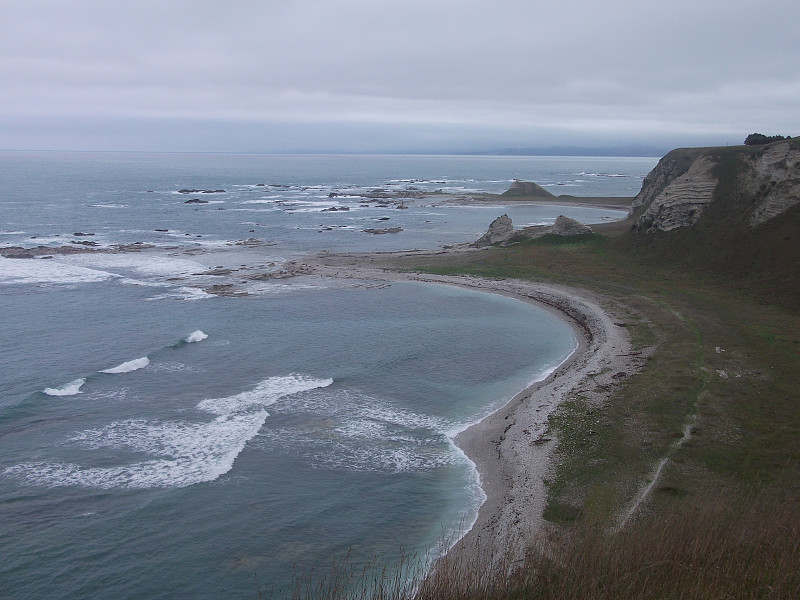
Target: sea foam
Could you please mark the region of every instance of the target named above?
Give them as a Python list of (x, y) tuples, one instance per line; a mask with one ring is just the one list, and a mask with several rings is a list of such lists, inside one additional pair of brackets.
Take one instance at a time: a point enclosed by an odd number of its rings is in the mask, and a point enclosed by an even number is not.
[(114, 374), (126, 373), (141, 369), (145, 367), (150, 363), (150, 359), (146, 356), (140, 358), (125, 362), (115, 367), (114, 367), (100, 371), (103, 373)]
[(183, 339), (187, 343), (194, 343), (202, 341), (208, 338), (207, 334), (200, 330), (196, 330)]
[(119, 277), (115, 274), (75, 265), (66, 264), (56, 260), (9, 259), (0, 257), (0, 283), (9, 284), (61, 284), (90, 283), (109, 280)]
[(81, 393), (80, 388), (85, 384), (86, 380), (85, 378), (79, 378), (68, 383), (58, 388), (45, 388), (42, 392), (48, 395), (60, 397), (67, 396), (72, 396)]
[(282, 397), (316, 388), (329, 386), (333, 380), (295, 374), (265, 379), (251, 390), (230, 396), (201, 402), (206, 412), (214, 412), (219, 415), (209, 422), (196, 422), (137, 419), (115, 422), (104, 427), (84, 430), (66, 441), (94, 452), (105, 448), (148, 454), (151, 459), (133, 463), (106, 467), (94, 467), (69, 463), (40, 462), (15, 465), (4, 470), (4, 474), (33, 483), (55, 487), (76, 485), (106, 489), (128, 488), (182, 487), (214, 480), (228, 472), (247, 443), (259, 432), (269, 415), (264, 408)]
[(67, 463), (32, 463), (17, 465), (4, 470), (4, 474), (36, 483), (55, 487), (76, 485), (106, 489), (117, 488), (131, 488), (184, 487), (199, 483), (213, 481), (230, 470), (236, 458), (246, 444), (260, 429), (267, 417), (265, 410), (254, 413), (229, 417), (220, 417), (209, 423), (126, 421), (112, 424), (105, 428), (85, 431), (70, 440), (91, 449), (108, 447), (143, 452), (155, 455), (153, 459), (130, 464), (107, 467), (88, 467)]
[(319, 379), (306, 375), (292, 374), (287, 376), (272, 377), (262, 381), (253, 389), (228, 397), (202, 400), (197, 406), (199, 410), (219, 415), (228, 415), (257, 407), (265, 407), (275, 403), (279, 399), (286, 396), (323, 387), (331, 386), (333, 379)]

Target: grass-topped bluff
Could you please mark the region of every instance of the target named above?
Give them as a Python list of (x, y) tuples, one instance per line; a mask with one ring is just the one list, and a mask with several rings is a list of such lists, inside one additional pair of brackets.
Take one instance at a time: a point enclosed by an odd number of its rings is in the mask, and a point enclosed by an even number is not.
[[(606, 307), (629, 331), (635, 351), (648, 358), (636, 374), (625, 375), (603, 401), (579, 390), (569, 395), (550, 420), (550, 433), (557, 442), (547, 483), (546, 529), (540, 543), (531, 546), (524, 564), (495, 563), (493, 571), (445, 559), (416, 594), (422, 599), (479, 598), (626, 599), (631, 598), (800, 598), (800, 232), (800, 140), (791, 139), (763, 145), (673, 150), (648, 175), (626, 221), (595, 226), (590, 234), (568, 237), (549, 236), (481, 250), (384, 258), (381, 267), (445, 274), (524, 279), (588, 289), (603, 298)], [(642, 499), (642, 489), (649, 490), (630, 519), (630, 507)]]

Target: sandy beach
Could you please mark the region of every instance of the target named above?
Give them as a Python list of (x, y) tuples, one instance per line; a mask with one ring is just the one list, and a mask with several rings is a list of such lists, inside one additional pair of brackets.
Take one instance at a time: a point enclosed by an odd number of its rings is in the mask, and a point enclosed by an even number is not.
[(556, 312), (572, 325), (579, 343), (574, 353), (545, 379), (535, 383), (519, 393), (501, 409), (457, 435), (455, 442), (476, 465), (486, 497), (476, 521), (449, 551), (449, 556), (488, 567), (499, 560), (511, 565), (524, 559), (526, 550), (543, 531), (543, 513), (547, 497), (546, 481), (557, 440), (548, 429), (548, 419), (558, 405), (572, 394), (578, 393), (593, 402), (601, 403), (612, 394), (615, 384), (639, 369), (645, 359), (632, 351), (623, 311), (605, 298), (581, 289), (509, 279), (497, 280), (466, 276), (442, 276), (418, 273), (399, 272), (372, 266), (370, 261), (384, 263), (386, 256), (347, 254), (327, 254), (308, 259), (315, 276), (378, 281), (416, 281), (466, 287), (517, 298)]

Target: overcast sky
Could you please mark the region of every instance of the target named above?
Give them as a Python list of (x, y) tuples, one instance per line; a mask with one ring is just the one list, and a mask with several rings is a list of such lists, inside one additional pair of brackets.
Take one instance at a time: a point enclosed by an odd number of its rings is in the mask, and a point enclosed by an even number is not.
[(639, 0), (219, 0), (0, 0), (0, 148), (279, 152), (316, 151), (462, 151), (530, 147), (650, 144), (656, 146), (740, 143), (749, 132), (800, 135), (800, 45), (797, 40), (800, 6), (797, 0), (676, 0), (656, 3)]

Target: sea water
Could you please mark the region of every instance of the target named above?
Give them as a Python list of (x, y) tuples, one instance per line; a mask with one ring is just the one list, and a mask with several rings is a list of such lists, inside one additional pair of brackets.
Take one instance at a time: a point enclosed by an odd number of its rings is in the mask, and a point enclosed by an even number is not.
[[(515, 177), (586, 196), (634, 195), (655, 159), (448, 157), (396, 157), (2, 153), (0, 246), (57, 247), (91, 241), (95, 249), (140, 242), (153, 248), (121, 253), (54, 254), (24, 259), (0, 258), (0, 595), (5, 598), (257, 598), (257, 588), (283, 590), (296, 572), (323, 568), (346, 556), (357, 567), (377, 557), (392, 568), (401, 555), (437, 553), (472, 524), (483, 497), (475, 467), (453, 444), (454, 434), (492, 411), (567, 357), (576, 344), (570, 328), (554, 315), (514, 299), (440, 285), (412, 283), (347, 282), (308, 277), (247, 279), (247, 273), (272, 273), (306, 253), (327, 250), (384, 251), (435, 247), (475, 239), (497, 215), (507, 211), (518, 225), (552, 222), (562, 212), (590, 223), (621, 216), (618, 211), (549, 207), (461, 207), (440, 205), (441, 196), (383, 205), (360, 196), (368, 189), (441, 191), (452, 194), (504, 190)], [(372, 235), (363, 228), (400, 226), (399, 234)], [(236, 286), (235, 296), (214, 294), (217, 281)]]

